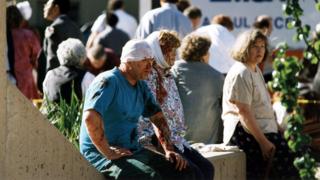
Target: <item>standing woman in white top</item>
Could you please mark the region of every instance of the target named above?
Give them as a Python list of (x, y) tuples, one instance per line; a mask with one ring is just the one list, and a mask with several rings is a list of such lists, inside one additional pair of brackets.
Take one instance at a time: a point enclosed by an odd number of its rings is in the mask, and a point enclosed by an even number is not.
[(267, 57), (268, 52), (267, 45), (267, 37), (257, 30), (249, 30), (239, 36), (235, 44), (232, 54), (233, 58), (237, 61), (230, 69), (226, 77), (223, 90), (223, 109), (222, 118), (224, 122), (224, 143), (238, 146), (246, 152), (247, 168), (247, 179), (258, 179), (267, 178), (276, 179), (286, 177), (297, 177), (297, 173), (293, 166), (293, 156), (289, 151), (287, 144), (280, 132), (277, 124), (275, 118), (271, 103), (271, 99), (264, 82), (263, 76), (257, 65)]

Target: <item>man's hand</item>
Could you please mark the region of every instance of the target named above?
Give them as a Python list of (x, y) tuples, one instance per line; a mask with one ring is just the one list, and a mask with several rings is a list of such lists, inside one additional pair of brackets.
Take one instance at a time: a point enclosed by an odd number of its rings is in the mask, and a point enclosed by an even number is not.
[(132, 155), (132, 152), (129, 150), (123, 148), (111, 146), (110, 145), (109, 150), (107, 155), (107, 159), (111, 160), (115, 160), (125, 156), (129, 156)]
[(180, 171), (181, 171), (186, 168), (188, 163), (187, 162), (181, 155), (173, 151), (167, 151), (165, 155), (167, 159), (171, 162), (176, 164), (175, 168)]

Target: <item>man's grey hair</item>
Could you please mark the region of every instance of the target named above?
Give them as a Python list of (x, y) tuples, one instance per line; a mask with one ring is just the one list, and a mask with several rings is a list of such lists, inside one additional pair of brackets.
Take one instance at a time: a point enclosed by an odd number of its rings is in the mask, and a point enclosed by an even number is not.
[(57, 54), (60, 65), (73, 66), (79, 66), (85, 61), (86, 57), (86, 51), (85, 47), (80, 40), (72, 38), (68, 38), (68, 39), (60, 43), (57, 50)]

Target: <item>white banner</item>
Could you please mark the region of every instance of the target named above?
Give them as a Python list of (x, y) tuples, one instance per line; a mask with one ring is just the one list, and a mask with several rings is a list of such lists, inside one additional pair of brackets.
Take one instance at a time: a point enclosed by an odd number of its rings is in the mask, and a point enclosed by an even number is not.
[[(288, 30), (286, 27), (286, 22), (288, 21), (288, 17), (283, 16), (282, 7), (286, 0), (191, 0), (192, 5), (199, 7), (202, 11), (204, 20), (210, 23), (213, 16), (219, 14), (223, 14), (231, 17), (233, 21), (235, 30), (233, 32), (235, 36), (246, 29), (250, 28), (254, 21), (257, 16), (264, 14), (271, 16), (273, 20), (273, 31), (270, 38), (270, 43), (274, 46), (280, 42), (286, 41), (290, 47), (295, 48), (301, 48), (305, 47), (303, 42), (297, 43), (292, 40), (292, 36), (295, 34), (295, 30)], [(320, 14), (315, 8), (315, 1), (311, 0), (300, 0), (300, 5), (304, 11), (304, 15), (301, 19), (303, 24), (309, 24), (311, 27), (311, 31), (313, 31), (316, 24), (320, 22)]]

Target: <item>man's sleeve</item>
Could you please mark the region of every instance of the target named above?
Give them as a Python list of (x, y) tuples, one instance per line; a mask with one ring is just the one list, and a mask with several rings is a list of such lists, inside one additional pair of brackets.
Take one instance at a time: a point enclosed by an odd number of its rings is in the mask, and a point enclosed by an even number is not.
[(85, 98), (84, 107), (84, 111), (92, 109), (99, 113), (103, 118), (104, 113), (112, 102), (115, 95), (116, 90), (115, 81), (111, 79), (105, 79), (99, 78), (101, 79), (95, 79), (89, 87), (86, 94)]

